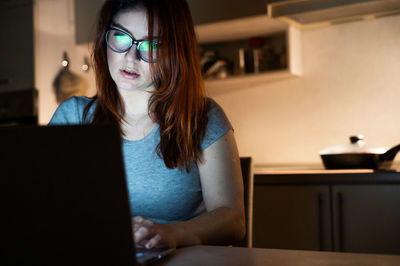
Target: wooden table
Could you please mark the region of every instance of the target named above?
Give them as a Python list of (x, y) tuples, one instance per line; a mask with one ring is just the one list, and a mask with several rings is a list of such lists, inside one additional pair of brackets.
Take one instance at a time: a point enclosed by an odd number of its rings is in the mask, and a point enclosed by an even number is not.
[(361, 254), (359, 253), (339, 253), (329, 252), (307, 251), (289, 250), (267, 249), (228, 247), (214, 246), (194, 246), (192, 247), (180, 248), (156, 265), (171, 266), (205, 266), (214, 265), (222, 266), (226, 265), (233, 266), (285, 266), (289, 265), (304, 266), (324, 265), (369, 266), (377, 266), (381, 265), (390, 266), (400, 266), (400, 256), (390, 255)]

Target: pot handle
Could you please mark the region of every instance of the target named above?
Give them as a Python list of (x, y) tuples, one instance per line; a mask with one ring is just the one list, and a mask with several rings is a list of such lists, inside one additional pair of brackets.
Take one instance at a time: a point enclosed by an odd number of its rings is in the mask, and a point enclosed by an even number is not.
[(390, 149), (386, 152), (385, 153), (380, 155), (379, 157), (379, 161), (381, 162), (386, 161), (390, 161), (394, 160), (394, 159), (397, 154), (399, 150), (400, 152), (400, 144)]

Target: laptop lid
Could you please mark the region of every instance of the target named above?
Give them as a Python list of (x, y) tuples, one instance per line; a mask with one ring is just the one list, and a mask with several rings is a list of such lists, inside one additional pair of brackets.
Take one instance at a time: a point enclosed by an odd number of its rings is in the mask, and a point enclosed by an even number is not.
[(136, 265), (135, 250), (121, 148), (121, 141), (117, 128), (112, 126), (84, 126), (20, 127), (0, 127), (0, 265)]

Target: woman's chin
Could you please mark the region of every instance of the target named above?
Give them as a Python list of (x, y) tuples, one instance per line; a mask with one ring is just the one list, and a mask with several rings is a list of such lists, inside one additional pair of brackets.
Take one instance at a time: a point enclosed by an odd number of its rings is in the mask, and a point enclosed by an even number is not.
[(127, 82), (119, 82), (117, 85), (117, 87), (121, 90), (128, 90), (128, 91), (137, 89), (137, 85), (135, 86), (134, 84)]
[(154, 86), (151, 84), (145, 84), (147, 85), (141, 84), (134, 84), (126, 82), (118, 82), (117, 85), (118, 89), (124, 91), (142, 91), (151, 92), (155, 90)]

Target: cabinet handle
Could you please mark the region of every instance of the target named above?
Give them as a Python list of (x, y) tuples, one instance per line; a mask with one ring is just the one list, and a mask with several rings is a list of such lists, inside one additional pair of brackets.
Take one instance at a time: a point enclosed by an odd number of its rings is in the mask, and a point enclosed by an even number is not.
[(323, 251), (323, 218), (322, 214), (323, 210), (323, 202), (322, 195), (319, 191), (317, 200), (318, 216), (318, 232), (319, 250), (322, 251)]
[(338, 248), (339, 252), (344, 252), (344, 247), (343, 242), (344, 238), (343, 231), (344, 226), (343, 207), (343, 196), (341, 192), (338, 192), (337, 195), (338, 216)]

